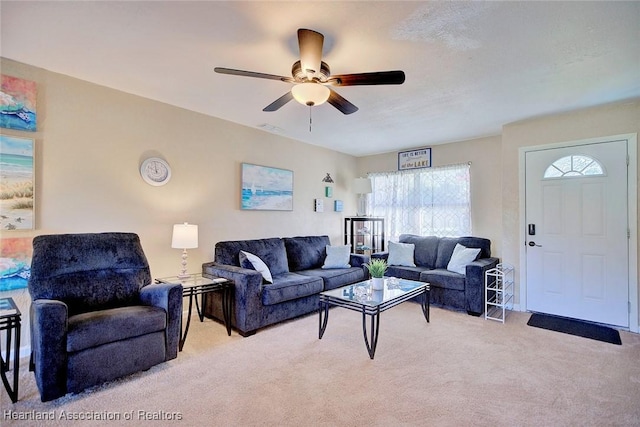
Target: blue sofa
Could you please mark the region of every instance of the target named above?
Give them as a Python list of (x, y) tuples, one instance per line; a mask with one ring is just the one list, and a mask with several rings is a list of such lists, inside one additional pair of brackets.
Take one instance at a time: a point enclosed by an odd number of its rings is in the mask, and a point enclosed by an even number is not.
[[(474, 237), (465, 237), (453, 238), (404, 234), (399, 236), (399, 243), (406, 243), (415, 245), (414, 258), (415, 267), (395, 265), (390, 265), (386, 273), (387, 276), (430, 283), (430, 303), (459, 310), (466, 310), (469, 315), (480, 316), (484, 311), (484, 277), (487, 270), (495, 268), (499, 260), (491, 255), (491, 243), (489, 239)], [(455, 247), (458, 243), (468, 248), (481, 249), (476, 259), (465, 266), (465, 275), (447, 269), (450, 260)], [(372, 258), (389, 259), (389, 251), (373, 254)]]
[[(231, 279), (235, 285), (235, 290), (231, 313), (231, 325), (243, 336), (253, 335), (257, 329), (319, 310), (319, 292), (366, 280), (364, 265), (370, 259), (365, 255), (350, 254), (347, 268), (322, 269), (326, 256), (326, 246), (331, 244), (328, 236), (306, 236), (302, 237), (272, 238), (218, 242), (215, 246), (214, 261), (202, 265), (203, 275)], [(203, 310), (207, 317), (222, 320), (222, 301), (219, 293), (207, 293), (205, 297)], [(251, 268), (240, 256), (240, 251), (248, 252), (257, 256), (266, 264), (273, 278), (273, 283), (266, 283), (261, 273)]]

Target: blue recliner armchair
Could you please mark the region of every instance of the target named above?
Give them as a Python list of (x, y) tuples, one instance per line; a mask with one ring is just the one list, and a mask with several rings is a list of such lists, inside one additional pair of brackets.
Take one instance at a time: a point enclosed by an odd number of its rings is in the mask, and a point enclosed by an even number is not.
[(28, 287), (32, 300), (30, 312), (31, 342), (31, 358), (30, 369), (34, 371), (37, 385), (43, 401), (53, 400), (68, 393), (77, 393), (89, 387), (146, 369), (160, 363), (177, 357), (182, 307), (182, 285), (151, 284), (150, 269), (137, 235), (132, 233), (98, 233), (94, 234), (68, 234), (39, 236), (34, 238), (31, 272)]

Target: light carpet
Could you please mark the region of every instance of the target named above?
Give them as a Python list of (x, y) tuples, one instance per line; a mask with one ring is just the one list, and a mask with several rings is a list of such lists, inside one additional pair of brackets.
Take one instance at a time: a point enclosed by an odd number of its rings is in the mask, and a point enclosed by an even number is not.
[[(621, 331), (622, 345), (618, 346), (527, 326), (528, 313), (510, 313), (505, 324), (437, 308), (431, 309), (431, 323), (426, 323), (418, 304), (408, 302), (381, 314), (380, 336), (375, 359), (370, 361), (363, 341), (361, 314), (339, 308), (331, 309), (324, 339), (318, 340), (318, 315), (314, 314), (258, 331), (253, 337), (241, 338), (235, 331), (229, 338), (223, 325), (207, 319), (202, 324), (193, 317), (187, 343), (177, 359), (133, 376), (50, 402), (42, 403), (25, 359), (21, 367), (19, 401), (13, 405), (1, 389), (0, 425), (120, 425), (253, 426), (465, 426), (640, 426), (640, 335)], [(114, 418), (110, 421), (86, 421), (87, 417)], [(43, 413), (53, 420), (32, 421)], [(10, 419), (18, 417), (32, 417), (25, 421)], [(74, 416), (85, 420), (70, 421)]]

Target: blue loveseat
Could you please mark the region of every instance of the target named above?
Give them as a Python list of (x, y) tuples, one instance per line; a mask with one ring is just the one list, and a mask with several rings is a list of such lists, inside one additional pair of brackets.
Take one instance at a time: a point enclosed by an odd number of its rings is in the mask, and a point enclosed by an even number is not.
[[(328, 236), (306, 236), (302, 237), (272, 238), (219, 242), (215, 245), (214, 262), (203, 263), (203, 275), (211, 277), (222, 277), (232, 280), (235, 285), (235, 290), (231, 313), (231, 325), (243, 336), (253, 335), (257, 329), (318, 310), (320, 292), (365, 280), (365, 269), (363, 265), (369, 258), (363, 255), (349, 254), (349, 265), (344, 268), (322, 268), (327, 257), (326, 246), (331, 244)], [(207, 293), (204, 299), (204, 313), (207, 317), (223, 320), (222, 303), (220, 293)], [(240, 255), (241, 251), (247, 252), (260, 258), (268, 268), (274, 283), (267, 283), (262, 274), (254, 269)]]
[[(416, 266), (396, 265), (390, 265), (386, 273), (387, 276), (430, 283), (430, 303), (459, 310), (465, 310), (468, 314), (478, 316), (484, 312), (484, 276), (486, 271), (497, 266), (498, 258), (491, 257), (490, 240), (476, 237), (463, 237), (455, 238), (404, 234), (399, 237), (399, 243), (414, 244), (413, 262)], [(447, 269), (457, 243), (467, 248), (481, 249), (476, 258), (463, 268), (464, 274)], [(372, 258), (389, 259), (389, 251), (373, 254)]]

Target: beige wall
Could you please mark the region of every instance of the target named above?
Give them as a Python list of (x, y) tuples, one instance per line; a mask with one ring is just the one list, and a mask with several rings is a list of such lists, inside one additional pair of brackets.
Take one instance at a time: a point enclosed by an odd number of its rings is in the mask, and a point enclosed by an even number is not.
[[(496, 136), (452, 143), (432, 146), (432, 165), (437, 166), (471, 162), (471, 194), (472, 216), (472, 235), (490, 239), (492, 243), (492, 255), (501, 257), (502, 224), (501, 201), (501, 136)], [(358, 158), (358, 173), (364, 177), (368, 172), (380, 172), (397, 170), (398, 160), (398, 152), (377, 155)]]
[[(500, 257), (502, 261), (512, 264), (516, 269), (515, 302), (519, 305), (520, 243), (521, 236), (519, 198), (519, 148), (525, 147), (640, 132), (640, 100), (615, 103), (577, 111), (543, 117), (534, 118), (504, 125), (501, 136), (484, 138), (432, 146), (432, 160), (434, 166), (472, 161), (472, 226), (474, 235), (491, 239), (493, 255)], [(358, 175), (364, 176), (368, 172), (376, 172), (397, 170), (397, 152), (357, 158)], [(637, 330), (640, 319), (632, 320), (631, 328)]]
[[(313, 234), (328, 234), (334, 244), (342, 243), (342, 218), (355, 213), (356, 197), (349, 191), (354, 177), (371, 172), (397, 170), (397, 152), (356, 158), (68, 77), (0, 58), (1, 73), (36, 81), (38, 85), (38, 132), (32, 133), (1, 130), (4, 134), (36, 138), (36, 231), (2, 231), (2, 236), (27, 237), (49, 233), (119, 231), (132, 231), (140, 235), (154, 277), (176, 274), (180, 267), (180, 251), (170, 248), (172, 224), (187, 221), (200, 226), (200, 248), (189, 251), (189, 271), (198, 271), (201, 263), (212, 259), (213, 244), (218, 240)], [(491, 239), (494, 254), (519, 267), (518, 147), (640, 131), (640, 100), (504, 125), (503, 135), (433, 146), (433, 165), (441, 165), (472, 161), (473, 234)], [(240, 165), (247, 162), (294, 170), (294, 212), (240, 211)], [(173, 179), (164, 187), (150, 187), (139, 177), (139, 163), (151, 154), (163, 157), (172, 165)], [(25, 289), (4, 294), (17, 300), (24, 314), (25, 332), (27, 326), (29, 299)], [(332, 199), (324, 198), (323, 178), (328, 171), (336, 181)], [(313, 198), (325, 199), (325, 213), (314, 213)], [(344, 200), (344, 213), (332, 212), (334, 199)]]
[[(47, 233), (125, 231), (138, 233), (150, 263), (153, 278), (176, 274), (180, 271), (181, 251), (170, 247), (172, 224), (186, 221), (199, 225), (199, 249), (189, 250), (189, 271), (198, 272), (203, 262), (212, 260), (214, 243), (221, 240), (283, 236), (328, 234), (334, 244), (342, 244), (342, 218), (355, 212), (356, 196), (349, 191), (356, 172), (356, 158), (346, 155), (100, 86), (1, 58), (1, 73), (36, 81), (38, 86), (38, 131), (34, 133), (1, 129), (4, 134), (36, 139), (36, 231), (2, 231), (2, 237), (29, 237)], [(294, 171), (294, 210), (290, 212), (240, 211), (240, 166), (242, 162), (285, 168)], [(153, 188), (141, 179), (138, 168), (142, 160), (151, 155), (159, 155), (170, 163), (173, 175), (169, 184)], [(24, 314), (24, 323), (28, 318), (29, 297), (26, 289), (4, 293), (17, 300)], [(334, 179), (333, 198), (324, 198), (324, 185), (321, 181), (328, 171)], [(315, 213), (313, 201), (316, 197), (325, 199), (325, 212)], [(336, 198), (344, 201), (344, 213), (333, 212), (333, 202)]]
[[(502, 194), (502, 240), (504, 260), (516, 267), (516, 282), (520, 273), (520, 239), (524, 231), (520, 228), (519, 169), (519, 148), (534, 146), (640, 132), (640, 100), (636, 99), (632, 101), (616, 103), (578, 111), (538, 118), (507, 124), (503, 127), (502, 142), (502, 157), (503, 161), (502, 176), (503, 189)], [(520, 302), (518, 282), (516, 283), (516, 302)], [(636, 319), (635, 329), (637, 330), (640, 319)]]

